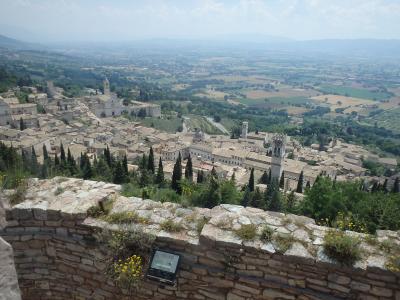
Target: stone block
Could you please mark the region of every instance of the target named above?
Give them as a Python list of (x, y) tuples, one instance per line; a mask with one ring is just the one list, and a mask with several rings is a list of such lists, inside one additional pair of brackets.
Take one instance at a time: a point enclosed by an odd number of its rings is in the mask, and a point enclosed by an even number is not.
[(263, 296), (268, 297), (272, 299), (283, 299), (294, 300), (295, 298), (295, 296), (286, 293), (282, 291), (280, 291), (269, 289), (264, 289), (263, 294)]

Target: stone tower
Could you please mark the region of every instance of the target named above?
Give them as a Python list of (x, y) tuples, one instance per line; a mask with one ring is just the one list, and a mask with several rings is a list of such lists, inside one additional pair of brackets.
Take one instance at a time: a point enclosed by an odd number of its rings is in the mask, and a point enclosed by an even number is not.
[(282, 134), (277, 134), (273, 136), (271, 145), (272, 149), (271, 170), (271, 177), (279, 180), (282, 174), (285, 153), (286, 141), (286, 136)]
[(242, 123), (242, 127), (241, 138), (247, 139), (248, 131), (248, 122), (246, 121)]
[(104, 95), (110, 95), (110, 84), (107, 78), (105, 78), (103, 82)]

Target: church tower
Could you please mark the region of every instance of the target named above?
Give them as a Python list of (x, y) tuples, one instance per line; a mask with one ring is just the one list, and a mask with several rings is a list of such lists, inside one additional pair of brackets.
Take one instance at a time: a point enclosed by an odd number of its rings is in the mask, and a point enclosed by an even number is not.
[(105, 78), (103, 82), (104, 95), (110, 95), (110, 84), (107, 78)]
[(272, 141), (272, 149), (271, 170), (271, 178), (275, 178), (279, 181), (282, 174), (285, 153), (286, 141), (286, 136), (282, 134), (277, 134), (273, 136)]
[(247, 139), (248, 131), (248, 122), (244, 121), (242, 124), (241, 138), (246, 139)]

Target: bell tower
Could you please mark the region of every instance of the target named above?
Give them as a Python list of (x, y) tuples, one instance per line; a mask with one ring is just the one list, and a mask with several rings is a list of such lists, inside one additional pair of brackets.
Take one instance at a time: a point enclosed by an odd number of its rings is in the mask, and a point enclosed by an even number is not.
[(247, 139), (248, 131), (248, 123), (249, 122), (245, 121), (242, 123), (241, 134), (241, 138), (246, 139)]
[(275, 178), (279, 181), (282, 174), (285, 154), (286, 140), (286, 136), (282, 134), (277, 134), (273, 136), (272, 141), (272, 146), (271, 144), (272, 149), (271, 170), (271, 178)]
[(103, 82), (104, 95), (110, 95), (110, 84), (107, 78), (105, 78)]

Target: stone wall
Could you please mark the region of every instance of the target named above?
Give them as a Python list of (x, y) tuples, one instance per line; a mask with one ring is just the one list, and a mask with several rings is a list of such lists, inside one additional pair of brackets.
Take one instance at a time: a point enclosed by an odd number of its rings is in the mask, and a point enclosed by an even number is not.
[[(364, 258), (352, 267), (341, 266), (329, 260), (323, 253), (321, 245), (323, 236), (327, 229), (316, 225), (312, 219), (231, 205), (223, 205), (212, 209), (184, 208), (172, 203), (163, 203), (119, 196), (119, 186), (82, 180), (57, 178), (52, 180), (33, 182), (24, 202), (7, 211), (7, 227), (0, 233), (13, 247), (22, 299), (214, 299), (218, 300), (277, 299), (400, 299), (400, 275), (386, 270), (384, 255), (370, 245), (362, 244), (365, 251)], [(182, 255), (183, 261), (178, 274), (178, 282), (175, 287), (163, 286), (155, 282), (144, 280), (133, 297), (126, 296), (104, 273), (105, 264), (103, 260), (108, 254), (104, 245), (93, 237), (106, 228), (116, 229), (118, 225), (112, 225), (86, 216), (88, 208), (109, 197), (114, 199), (112, 212), (133, 211), (147, 220), (144, 224), (133, 224), (132, 228), (139, 227), (156, 235), (155, 247), (175, 251)], [(252, 223), (260, 228), (266, 223), (278, 232), (294, 236), (294, 243), (284, 251), (272, 242), (264, 243), (258, 239), (243, 242), (234, 232), (235, 228)], [(172, 233), (161, 230), (159, 225), (169, 219), (179, 222), (183, 228), (180, 232)], [(389, 239), (399, 242), (399, 232), (379, 232), (379, 240)], [(205, 216), (208, 221), (199, 233), (196, 231), (197, 221)]]

